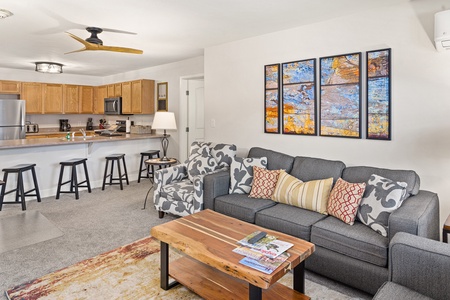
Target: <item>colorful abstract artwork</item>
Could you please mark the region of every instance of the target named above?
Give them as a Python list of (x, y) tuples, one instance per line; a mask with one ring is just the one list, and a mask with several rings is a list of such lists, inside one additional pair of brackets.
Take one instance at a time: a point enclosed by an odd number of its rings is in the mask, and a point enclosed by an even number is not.
[(352, 53), (343, 55), (326, 57), (320, 58), (320, 136), (326, 136), (356, 138), (361, 138), (361, 53)]
[(316, 94), (315, 71), (316, 59), (309, 59), (300, 61), (285, 63), (282, 64), (282, 105), (283, 133), (284, 134), (316, 135)]
[(366, 139), (391, 140), (391, 67), (390, 49), (378, 50), (370, 51), (366, 52), (367, 58), (367, 127)]
[(280, 103), (279, 83), (280, 65), (278, 64), (274, 64), (272, 65), (266, 65), (265, 68), (265, 133), (279, 133), (280, 131), (279, 111)]

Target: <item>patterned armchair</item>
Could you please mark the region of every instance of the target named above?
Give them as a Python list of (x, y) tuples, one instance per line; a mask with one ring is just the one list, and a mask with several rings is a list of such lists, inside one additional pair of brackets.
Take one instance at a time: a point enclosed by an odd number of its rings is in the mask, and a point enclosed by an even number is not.
[(237, 146), (230, 144), (220, 144), (200, 142), (194, 142), (191, 146), (189, 158), (182, 164), (167, 168), (155, 171), (154, 184), (155, 184), (154, 199), (154, 204), (160, 218), (164, 217), (164, 213), (169, 213), (180, 216), (185, 216), (203, 210), (203, 180), (206, 175), (229, 169), (231, 163), (236, 154)]

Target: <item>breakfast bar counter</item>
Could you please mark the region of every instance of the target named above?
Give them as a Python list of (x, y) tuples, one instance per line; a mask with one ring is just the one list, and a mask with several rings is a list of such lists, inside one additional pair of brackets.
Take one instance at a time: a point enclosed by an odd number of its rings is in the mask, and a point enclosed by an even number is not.
[[(60, 167), (60, 162), (77, 158), (86, 158), (89, 175), (92, 188), (101, 187), (106, 163), (105, 157), (109, 155), (121, 153), (125, 154), (125, 158), (128, 174), (131, 182), (137, 180), (140, 168), (140, 153), (149, 150), (161, 150), (161, 140), (162, 134), (128, 134), (122, 133), (122, 136), (102, 136), (97, 134), (84, 137), (79, 135), (69, 139), (65, 137), (31, 138), (16, 140), (4, 140), (0, 141), (0, 170), (20, 164), (36, 164), (36, 170), (37, 178), (42, 198), (56, 195), (57, 186)], [(24, 178), (25, 189), (31, 183), (30, 178)], [(60, 198), (74, 198), (70, 195), (65, 195)], [(84, 174), (80, 171), (79, 178), (84, 178)], [(139, 184), (151, 184), (144, 180)], [(115, 185), (108, 188), (114, 189), (117, 188)], [(124, 189), (129, 188), (125, 185)]]

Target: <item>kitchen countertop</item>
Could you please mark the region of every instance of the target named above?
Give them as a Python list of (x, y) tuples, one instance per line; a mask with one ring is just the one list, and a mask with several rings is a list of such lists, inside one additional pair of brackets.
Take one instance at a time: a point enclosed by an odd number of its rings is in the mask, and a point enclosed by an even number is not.
[[(122, 136), (114, 136), (110, 137), (106, 136), (101, 136), (97, 134), (92, 136), (87, 136), (85, 139), (81, 136), (77, 136), (73, 139), (68, 139), (59, 137), (57, 138), (37, 138), (29, 139), (7, 140), (0, 140), (0, 150), (4, 149), (21, 148), (39, 147), (48, 146), (55, 146), (77, 144), (95, 143), (108, 142), (115, 142), (135, 140), (160, 138), (163, 137), (163, 134), (128, 134), (122, 133)], [(37, 133), (36, 135), (43, 134), (41, 133)]]

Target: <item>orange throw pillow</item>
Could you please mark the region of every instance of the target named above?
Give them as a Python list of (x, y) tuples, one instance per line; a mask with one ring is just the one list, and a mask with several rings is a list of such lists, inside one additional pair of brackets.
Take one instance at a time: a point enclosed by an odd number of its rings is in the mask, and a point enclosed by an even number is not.
[(350, 225), (353, 225), (355, 220), (358, 208), (365, 190), (366, 184), (364, 183), (350, 183), (340, 178), (339, 178), (336, 183), (331, 192), (328, 202), (327, 210), (328, 214), (333, 216), (337, 218)]
[(264, 168), (253, 166), (253, 181), (251, 191), (248, 197), (254, 198), (258, 198), (271, 199), (272, 195), (274, 191), (280, 174), (280, 170), (268, 170)]

